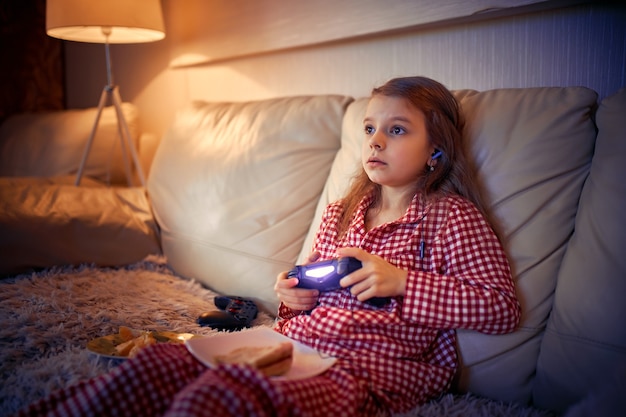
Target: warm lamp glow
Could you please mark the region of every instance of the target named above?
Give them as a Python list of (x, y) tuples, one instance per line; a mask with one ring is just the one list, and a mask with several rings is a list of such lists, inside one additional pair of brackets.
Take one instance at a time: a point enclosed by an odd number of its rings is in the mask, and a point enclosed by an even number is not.
[(164, 27), (160, 1), (156, 0), (47, 0), (46, 9), (46, 31), (49, 36), (66, 40), (95, 43), (139, 43), (157, 41), (165, 37)]

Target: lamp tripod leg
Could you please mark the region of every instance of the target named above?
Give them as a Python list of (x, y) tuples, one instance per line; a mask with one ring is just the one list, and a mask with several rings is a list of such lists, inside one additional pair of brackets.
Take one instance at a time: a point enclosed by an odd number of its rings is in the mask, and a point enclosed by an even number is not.
[[(145, 177), (137, 153), (134, 143), (132, 142), (130, 132), (121, 107), (121, 100), (117, 86), (115, 86), (112, 91), (112, 97), (114, 106), (115, 106), (118, 122), (123, 132), (121, 136), (123, 141), (126, 141), (122, 145), (123, 148), (129, 149), (141, 186), (145, 187)], [(133, 185), (129, 177), (129, 186)]]
[(127, 134), (124, 130), (121, 123), (119, 121), (120, 117), (124, 117), (122, 111), (118, 111), (117, 105), (115, 107), (116, 117), (118, 121), (117, 126), (118, 136), (119, 136), (121, 152), (124, 166), (125, 173), (128, 185), (131, 186), (133, 183), (132, 173), (128, 155), (129, 151), (129, 141), (125, 139)]
[(107, 89), (106, 85), (102, 92), (100, 99), (96, 116), (95, 120), (82, 157), (77, 174), (75, 182), (76, 187), (80, 185), (81, 178), (82, 178), (85, 165), (98, 127), (101, 115), (103, 109), (109, 93), (108, 87)]

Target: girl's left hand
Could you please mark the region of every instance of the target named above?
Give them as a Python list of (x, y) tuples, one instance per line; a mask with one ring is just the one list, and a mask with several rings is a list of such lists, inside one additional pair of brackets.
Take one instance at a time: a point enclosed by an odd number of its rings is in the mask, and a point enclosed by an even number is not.
[[(288, 278), (288, 270), (278, 274), (274, 288), (278, 298), (284, 305), (292, 310), (296, 314), (313, 309), (317, 304), (319, 294), (318, 290), (305, 289), (295, 287), (298, 283), (298, 278)], [(320, 256), (319, 252), (312, 252), (304, 264), (308, 264), (317, 260)]]
[(340, 282), (341, 287), (351, 287), (350, 291), (362, 302), (374, 297), (387, 297), (404, 296), (408, 274), (408, 271), (396, 267), (379, 256), (371, 254), (359, 248), (351, 247), (338, 249), (337, 254), (340, 257), (353, 257), (362, 262), (362, 268), (344, 277)]

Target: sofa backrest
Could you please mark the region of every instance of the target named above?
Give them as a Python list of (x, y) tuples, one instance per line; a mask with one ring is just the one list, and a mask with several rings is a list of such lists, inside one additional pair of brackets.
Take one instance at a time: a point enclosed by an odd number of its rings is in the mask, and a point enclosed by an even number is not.
[(181, 275), (196, 279), (219, 293), (249, 297), (257, 301), (271, 313), (276, 313), (278, 302), (273, 289), (277, 274), (293, 266), (313, 217), (318, 198), (339, 145), (341, 124), (345, 109), (351, 99), (343, 96), (320, 96), (316, 97), (293, 97), (243, 103), (197, 103), (179, 112), (156, 152), (147, 185), (155, 216), (161, 229), (162, 247), (170, 265)]
[[(97, 108), (81, 109), (47, 112), (18, 114), (10, 117), (0, 127), (0, 176), (20, 177), (25, 176), (47, 177), (73, 175), (77, 173), (82, 158), (97, 115)], [(84, 170), (85, 176), (113, 184), (126, 184), (127, 180), (116, 114), (114, 107), (105, 107), (102, 112), (92, 146)], [(122, 103), (122, 111), (125, 117), (133, 143), (137, 146), (140, 134), (139, 123), (139, 111), (133, 103)]]
[[(459, 348), (462, 364), (456, 388), (501, 400), (527, 402), (531, 400), (532, 383), (543, 332), (552, 304), (552, 297), (562, 258), (573, 230), (581, 189), (589, 171), (594, 145), (595, 129), (591, 116), (597, 97), (595, 92), (585, 88), (566, 88), (504, 89), (481, 92), (465, 90), (454, 92), (466, 115), (469, 151), (477, 165), (479, 178), (484, 187), (487, 199), (495, 215), (501, 222), (502, 238), (510, 256), (523, 313), (520, 329), (510, 335), (490, 336), (463, 330), (458, 332)], [(368, 99), (358, 99), (347, 108), (342, 131), (342, 141), (317, 208), (316, 223), (311, 227), (300, 256), (302, 260), (310, 250), (321, 211), (326, 204), (342, 196), (360, 163), (360, 145), (363, 138), (363, 117)]]

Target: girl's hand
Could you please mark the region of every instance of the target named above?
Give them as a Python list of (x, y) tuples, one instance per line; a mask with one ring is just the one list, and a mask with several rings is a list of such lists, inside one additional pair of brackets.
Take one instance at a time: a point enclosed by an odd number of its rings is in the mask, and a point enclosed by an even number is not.
[[(284, 271), (278, 275), (275, 284), (274, 289), (279, 299), (284, 305), (292, 310), (296, 313), (312, 310), (317, 304), (320, 291), (312, 289), (294, 288), (298, 283), (298, 278), (288, 278), (288, 271)], [(316, 261), (320, 256), (319, 252), (313, 252), (304, 264), (308, 264)]]
[(408, 273), (407, 271), (396, 267), (378, 256), (370, 254), (362, 249), (352, 247), (338, 249), (337, 253), (339, 257), (353, 257), (362, 262), (362, 268), (344, 277), (340, 282), (341, 287), (351, 287), (350, 290), (360, 301), (365, 301), (374, 297), (387, 297), (404, 296), (405, 292)]

